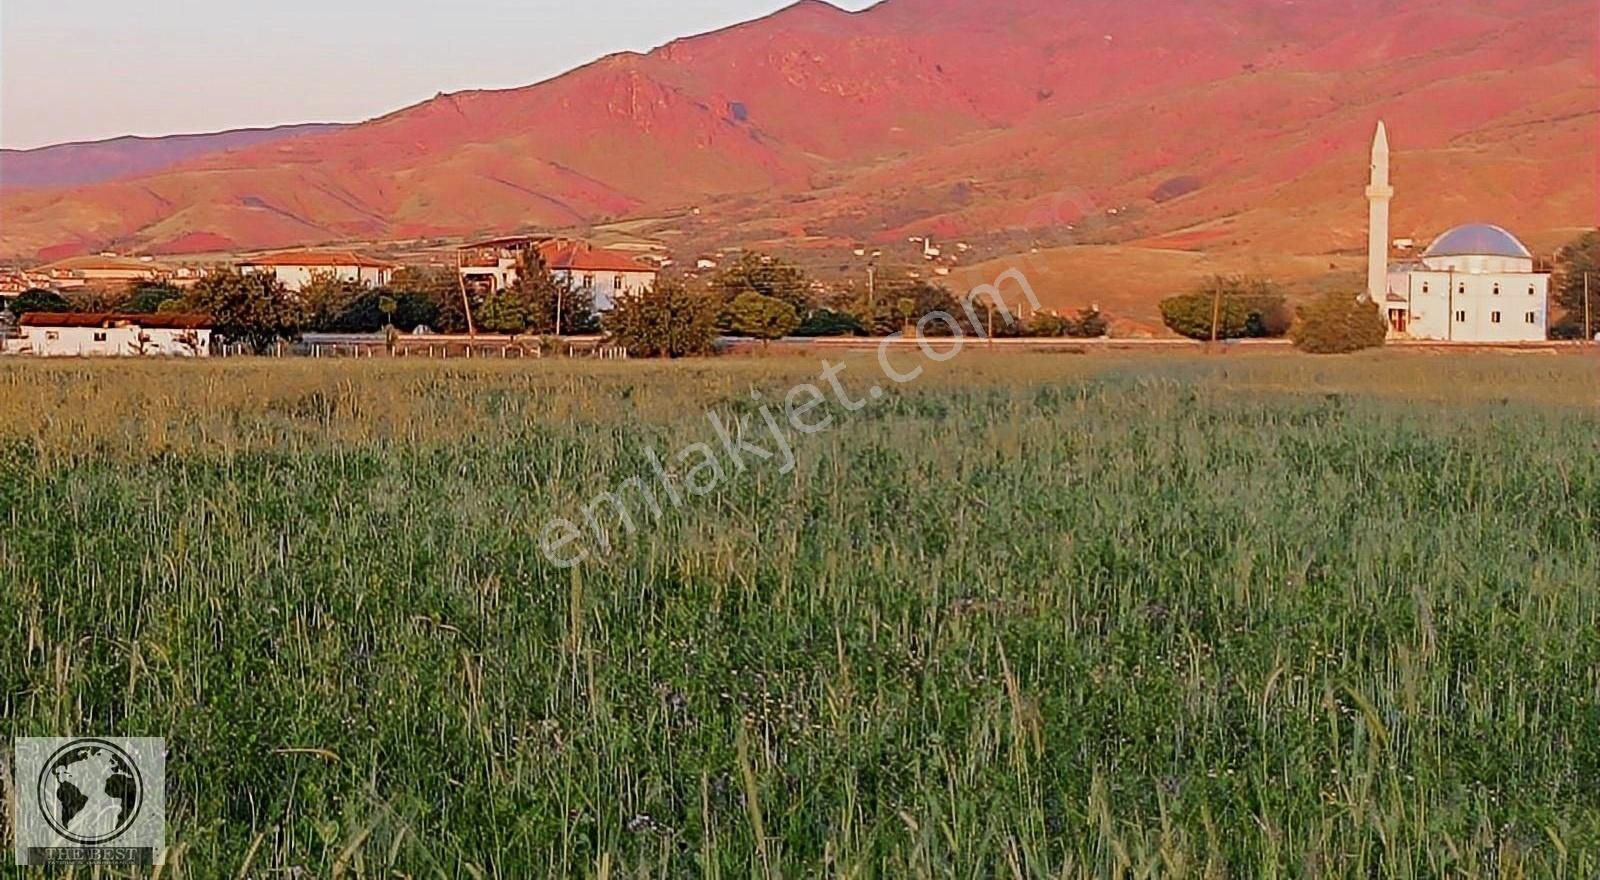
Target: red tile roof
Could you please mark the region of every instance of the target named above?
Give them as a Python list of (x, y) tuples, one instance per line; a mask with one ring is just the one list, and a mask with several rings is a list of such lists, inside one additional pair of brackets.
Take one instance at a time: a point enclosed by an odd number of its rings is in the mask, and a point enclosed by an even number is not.
[(570, 244), (545, 257), (549, 268), (553, 270), (654, 273), (656, 269), (641, 263), (625, 253), (604, 249), (597, 249), (581, 244)]
[(240, 261), (241, 266), (334, 267), (349, 267), (391, 269), (398, 268), (396, 264), (348, 251), (326, 252), (299, 251), (267, 255)]
[(30, 312), (22, 314), (18, 322), (19, 327), (52, 327), (103, 328), (132, 325), (148, 329), (208, 329), (214, 326), (214, 321), (209, 315), (190, 313), (129, 314), (123, 313), (65, 313)]

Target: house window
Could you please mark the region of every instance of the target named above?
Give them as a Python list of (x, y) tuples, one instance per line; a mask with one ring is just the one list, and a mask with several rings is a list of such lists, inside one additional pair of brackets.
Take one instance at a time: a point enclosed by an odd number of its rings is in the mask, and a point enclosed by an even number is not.
[(1458, 310), (1456, 313), (1456, 323), (1465, 323), (1467, 319), (1467, 314), (1465, 310)]
[(47, 331), (45, 335), (47, 341), (54, 341), (59, 340), (59, 333), (56, 331)]
[(103, 342), (107, 341), (107, 332), (95, 332), (92, 337), (94, 342)]
[(595, 284), (595, 275), (591, 273), (584, 276), (584, 287), (592, 289)]
[(1502, 314), (1498, 311), (1493, 311), (1491, 314), (1491, 323), (1496, 324), (1501, 323)]
[(614, 278), (614, 290), (620, 291), (624, 289), (624, 276), (621, 274), (617, 274)]

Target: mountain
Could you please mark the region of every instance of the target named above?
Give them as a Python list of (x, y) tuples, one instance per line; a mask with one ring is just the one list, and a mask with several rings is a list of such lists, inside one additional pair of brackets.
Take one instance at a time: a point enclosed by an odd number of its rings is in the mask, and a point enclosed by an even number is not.
[(1130, 243), (1158, 249), (1325, 254), (1363, 245), (1366, 150), (1375, 121), (1386, 118), (1395, 143), (1396, 234), (1488, 218), (1536, 238), (1595, 222), (1596, 53), (1588, 0), (1128, 0), (889, 0), (857, 14), (807, 0), (760, 20), (668, 44), (648, 54), (623, 53), (527, 88), (450, 94), (341, 130), (197, 156), (148, 174), (71, 189), (10, 193), (0, 198), (0, 253), (29, 257), (113, 248), (171, 252), (258, 248), (590, 225), (629, 217), (686, 247), (722, 243), (838, 244), (928, 234), (994, 239), (990, 249), (1067, 240)]
[(338, 130), (343, 125), (314, 123), (266, 128), (250, 128), (211, 133), (150, 137), (128, 136), (90, 142), (69, 143), (24, 150), (0, 149), (0, 191), (17, 191), (43, 188), (81, 186), (130, 176), (156, 173), (193, 157)]

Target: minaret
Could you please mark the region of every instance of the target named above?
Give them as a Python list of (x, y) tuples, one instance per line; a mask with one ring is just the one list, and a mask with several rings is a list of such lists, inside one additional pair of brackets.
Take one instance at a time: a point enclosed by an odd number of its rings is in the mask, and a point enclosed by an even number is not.
[(1381, 306), (1386, 300), (1388, 267), (1390, 248), (1390, 203), (1394, 195), (1389, 178), (1389, 148), (1385, 125), (1380, 120), (1372, 147), (1371, 170), (1371, 181), (1366, 193), (1369, 201), (1369, 260), (1366, 299)]

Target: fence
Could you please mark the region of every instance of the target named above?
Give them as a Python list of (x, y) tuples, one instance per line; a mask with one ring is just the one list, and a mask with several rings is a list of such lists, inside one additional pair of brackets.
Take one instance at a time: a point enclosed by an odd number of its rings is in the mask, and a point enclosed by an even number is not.
[(213, 347), (213, 354), (220, 357), (252, 356), (351, 359), (386, 357), (405, 358), (523, 360), (558, 356), (607, 360), (625, 360), (628, 356), (624, 348), (607, 344), (599, 338), (570, 338), (549, 343), (518, 340), (507, 337), (415, 336), (399, 337), (391, 348), (385, 338), (348, 335), (316, 334), (291, 342), (279, 342), (267, 351), (259, 353), (246, 343), (219, 343)]

